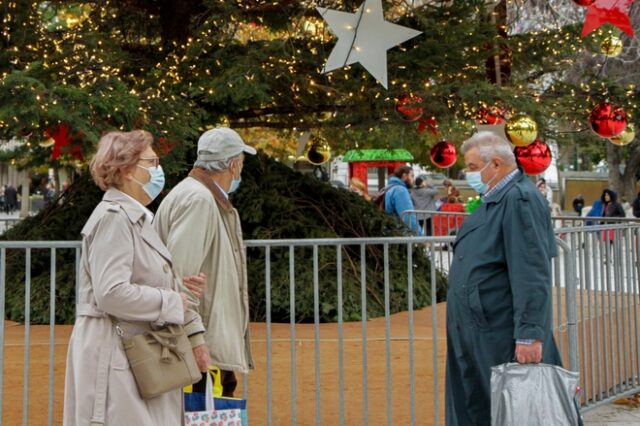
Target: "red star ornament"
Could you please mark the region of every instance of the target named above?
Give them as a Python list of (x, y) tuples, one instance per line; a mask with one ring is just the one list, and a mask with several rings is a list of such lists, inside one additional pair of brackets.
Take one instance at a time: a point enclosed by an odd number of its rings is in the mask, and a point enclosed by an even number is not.
[(582, 33), (581, 36), (583, 38), (606, 23), (609, 23), (623, 31), (631, 37), (633, 37), (634, 31), (629, 16), (629, 9), (635, 0), (596, 0), (592, 5), (588, 6)]

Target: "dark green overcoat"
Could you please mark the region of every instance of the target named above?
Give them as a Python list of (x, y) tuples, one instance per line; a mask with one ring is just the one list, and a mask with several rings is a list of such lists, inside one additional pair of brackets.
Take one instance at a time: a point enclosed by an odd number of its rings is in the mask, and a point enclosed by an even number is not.
[(446, 426), (490, 425), (490, 367), (514, 360), (515, 339), (541, 339), (543, 343), (543, 363), (561, 365), (561, 360), (552, 335), (551, 288), (552, 283), (551, 260), (557, 253), (548, 203), (526, 175), (521, 172), (502, 189), (486, 198), (481, 206), (464, 221), (454, 244), (454, 258), (450, 269), (447, 301)]

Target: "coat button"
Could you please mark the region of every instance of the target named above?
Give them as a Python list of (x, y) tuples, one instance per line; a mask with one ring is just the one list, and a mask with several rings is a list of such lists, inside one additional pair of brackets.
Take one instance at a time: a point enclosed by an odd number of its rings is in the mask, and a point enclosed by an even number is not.
[(163, 266), (163, 269), (165, 273), (168, 273), (170, 269), (170, 268), (169, 264), (165, 263)]

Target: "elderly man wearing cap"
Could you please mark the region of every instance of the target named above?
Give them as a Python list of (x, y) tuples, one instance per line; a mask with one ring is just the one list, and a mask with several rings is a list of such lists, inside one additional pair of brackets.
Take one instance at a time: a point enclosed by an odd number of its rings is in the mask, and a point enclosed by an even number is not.
[(237, 384), (234, 371), (245, 373), (254, 366), (250, 354), (247, 274), (240, 219), (237, 212), (228, 199), (228, 195), (236, 190), (240, 183), (245, 153), (254, 155), (257, 151), (244, 143), (239, 134), (229, 128), (214, 128), (203, 133), (199, 139), (197, 160), (189, 176), (179, 183), (163, 200), (156, 214), (154, 224), (159, 235), (171, 253), (176, 271), (181, 276), (203, 273), (207, 276), (205, 288), (202, 299), (192, 304), (202, 318), (203, 330), (194, 330), (190, 337), (196, 359), (202, 372), (206, 372), (209, 365), (216, 365), (222, 372), (223, 396), (232, 396)]

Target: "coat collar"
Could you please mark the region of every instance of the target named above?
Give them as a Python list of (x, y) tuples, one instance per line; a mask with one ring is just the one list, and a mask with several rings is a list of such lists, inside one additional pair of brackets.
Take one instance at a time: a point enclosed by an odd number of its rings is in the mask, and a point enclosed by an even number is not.
[(131, 198), (119, 190), (115, 188), (111, 187), (105, 193), (103, 197), (103, 201), (114, 202), (118, 204), (123, 210), (126, 214), (130, 221), (135, 224), (146, 214), (139, 204), (135, 203)]
[(465, 219), (454, 243), (454, 249), (458, 242), (473, 230), (484, 224), (487, 219), (487, 210), (491, 204), (495, 204), (499, 203), (510, 189), (527, 178), (519, 167), (519, 174), (517, 175), (509, 182), (505, 186), (489, 197), (469, 216)]
[(196, 180), (209, 189), (217, 203), (226, 210), (232, 210), (233, 206), (229, 200), (225, 196), (222, 191), (207, 172), (199, 168), (193, 168), (188, 176)]
[(488, 204), (499, 203), (507, 192), (515, 185), (527, 178), (522, 169), (518, 166), (518, 174), (502, 188), (495, 193), (490, 195), (487, 199), (483, 200), (483, 204)]
[(128, 196), (117, 189), (113, 188), (109, 188), (103, 196), (103, 201), (114, 203), (118, 204), (125, 213), (132, 224), (141, 226), (140, 236), (163, 257), (171, 263), (171, 257), (170, 253), (152, 226), (150, 221), (145, 219), (146, 215), (142, 207)]

